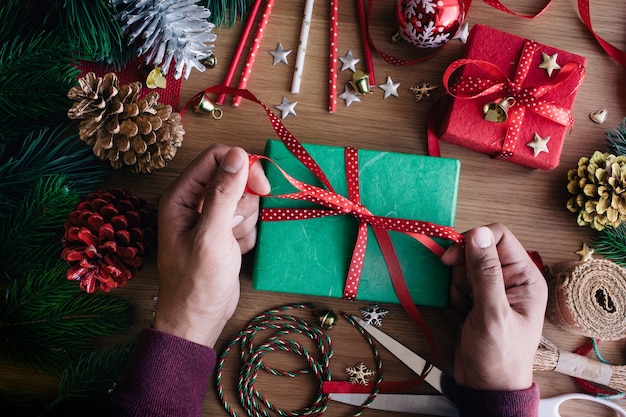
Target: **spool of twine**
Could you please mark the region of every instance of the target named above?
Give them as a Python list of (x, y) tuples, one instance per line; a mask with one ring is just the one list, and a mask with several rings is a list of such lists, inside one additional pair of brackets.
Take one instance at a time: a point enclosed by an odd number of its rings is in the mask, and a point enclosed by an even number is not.
[(594, 259), (583, 262), (569, 262), (558, 264), (552, 267), (547, 275), (549, 293), (546, 317), (552, 322), (564, 330), (580, 335), (605, 340), (616, 340), (626, 337), (626, 269), (606, 259)]

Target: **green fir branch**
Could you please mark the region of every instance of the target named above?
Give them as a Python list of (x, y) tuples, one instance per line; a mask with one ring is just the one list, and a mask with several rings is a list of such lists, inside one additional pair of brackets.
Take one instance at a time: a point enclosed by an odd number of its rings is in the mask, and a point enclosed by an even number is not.
[(112, 335), (127, 330), (130, 311), (130, 304), (122, 298), (114, 295), (103, 293), (88, 294), (81, 291), (76, 283), (66, 281), (67, 264), (59, 259), (56, 264), (44, 268), (44, 272), (32, 272), (15, 281), (6, 289), (0, 305), (0, 352), (12, 361), (39, 371), (54, 372), (65, 366), (83, 354), (93, 351), (95, 337)]
[(230, 27), (234, 26), (238, 18), (242, 21), (247, 14), (250, 7), (254, 0), (203, 0), (199, 3), (211, 11), (210, 21), (218, 27), (223, 26), (227, 22), (227, 26)]
[(593, 241), (592, 246), (597, 254), (609, 259), (620, 265), (626, 265), (626, 224), (622, 223), (617, 227), (608, 227), (593, 236)]
[(79, 195), (87, 194), (102, 185), (108, 172), (108, 167), (93, 155), (93, 151), (80, 140), (77, 134), (67, 134), (68, 126), (51, 129), (44, 129), (33, 132), (18, 143), (0, 143), (0, 213), (7, 213), (20, 202), (28, 191), (36, 187), (41, 178), (53, 176), (63, 173), (72, 185), (72, 192)]
[(39, 34), (30, 36), (16, 36), (0, 44), (0, 114), (21, 120), (24, 124), (31, 120), (44, 120), (52, 122), (66, 114), (67, 110), (71, 106), (71, 102), (67, 97), (67, 92), (75, 84), (80, 71), (73, 65), (74, 61), (70, 47), (54, 34)]
[(622, 121), (620, 125), (615, 128), (606, 132), (606, 139), (610, 148), (610, 152), (616, 155), (626, 155), (626, 116)]
[(14, 276), (13, 271), (23, 271), (33, 269), (40, 270), (42, 261), (60, 256), (61, 246), (60, 238), (63, 231), (63, 226), (69, 215), (79, 202), (79, 197), (73, 193), (65, 175), (61, 174), (45, 178), (41, 178), (36, 187), (28, 192), (20, 204), (11, 210), (5, 219), (0, 219), (0, 270), (4, 270), (8, 277)]
[(14, 38), (25, 30), (29, 30), (30, 26), (30, 21), (32, 14), (32, 6), (31, 2), (22, 0), (4, 0), (0, 9), (0, 22), (3, 22), (0, 26), (0, 43), (3, 43), (8, 40)]
[(50, 10), (49, 20), (57, 23), (60, 31), (65, 34), (72, 50), (80, 53), (83, 60), (111, 65), (120, 70), (134, 56), (136, 51), (132, 46), (128, 46), (118, 22), (115, 17), (117, 13), (116, 9), (106, 0), (54, 0), (54, 6)]

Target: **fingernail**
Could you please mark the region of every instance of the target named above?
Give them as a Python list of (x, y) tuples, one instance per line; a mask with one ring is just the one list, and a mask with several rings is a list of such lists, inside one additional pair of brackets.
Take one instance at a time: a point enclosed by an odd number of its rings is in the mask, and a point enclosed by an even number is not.
[(235, 215), (232, 219), (231, 223), (232, 227), (233, 228), (240, 224), (244, 219), (245, 218), (241, 215)]
[(242, 167), (245, 161), (240, 152), (234, 150), (230, 150), (226, 155), (223, 161), (221, 166), (224, 171), (231, 173), (237, 173)]
[(493, 235), (490, 229), (486, 227), (479, 227), (476, 231), (473, 237), (473, 241), (475, 245), (479, 247), (484, 249), (489, 247), (493, 245)]

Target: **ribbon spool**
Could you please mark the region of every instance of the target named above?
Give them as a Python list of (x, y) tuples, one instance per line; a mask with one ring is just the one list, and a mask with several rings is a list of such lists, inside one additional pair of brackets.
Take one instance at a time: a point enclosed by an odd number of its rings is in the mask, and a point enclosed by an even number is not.
[(583, 262), (568, 262), (555, 265), (548, 273), (548, 281), (549, 293), (546, 317), (552, 322), (564, 330), (580, 335), (605, 340), (617, 340), (626, 337), (626, 269), (608, 260), (602, 259), (595, 259)]

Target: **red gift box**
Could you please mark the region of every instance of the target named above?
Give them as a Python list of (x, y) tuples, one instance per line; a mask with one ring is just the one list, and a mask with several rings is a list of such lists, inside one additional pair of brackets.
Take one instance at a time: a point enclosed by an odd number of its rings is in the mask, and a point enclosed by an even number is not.
[[(444, 73), (443, 84), (450, 94), (450, 101), (439, 132), (439, 139), (490, 155), (494, 158), (506, 160), (533, 168), (552, 169), (558, 166), (565, 137), (573, 124), (571, 112), (578, 89), (584, 78), (586, 58), (482, 25), (475, 25), (468, 37), (466, 58), (453, 62)], [(491, 105), (490, 114), (501, 110), (494, 103), (504, 100), (503, 105), (510, 104), (505, 122), (486, 121), (486, 112)], [(546, 69), (540, 67), (545, 57), (555, 56), (560, 69), (553, 69), (551, 77)]]

